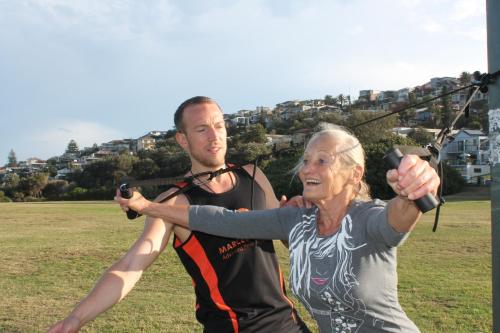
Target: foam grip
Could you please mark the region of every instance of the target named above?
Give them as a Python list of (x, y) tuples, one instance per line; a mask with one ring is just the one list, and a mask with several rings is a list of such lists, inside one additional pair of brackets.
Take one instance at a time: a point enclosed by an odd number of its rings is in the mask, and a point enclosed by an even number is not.
[[(119, 188), (121, 196), (126, 199), (130, 199), (131, 198), (133, 194), (133, 190), (128, 187), (128, 184), (124, 183), (125, 184), (121, 184)], [(127, 218), (131, 220), (141, 216), (139, 213), (129, 208), (126, 212)]]
[[(437, 207), (439, 203), (433, 195), (429, 193), (423, 197), (420, 198), (414, 201), (417, 206), (422, 213), (429, 211)], [(399, 167), (403, 155), (400, 150), (396, 148), (392, 148), (385, 154), (384, 158), (391, 168), (396, 169)]]

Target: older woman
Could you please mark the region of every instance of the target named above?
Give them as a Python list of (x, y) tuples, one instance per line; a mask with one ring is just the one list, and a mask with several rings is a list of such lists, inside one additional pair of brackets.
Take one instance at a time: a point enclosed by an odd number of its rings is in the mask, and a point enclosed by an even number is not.
[(149, 202), (137, 193), (129, 201), (120, 197), (116, 199), (124, 209), (129, 208), (204, 232), (234, 238), (273, 239), (289, 241), (290, 263), (290, 282), (292, 290), (316, 320), (321, 332), (418, 332), (418, 329), (401, 308), (397, 297), (396, 247), (404, 241), (417, 222), (421, 214), (412, 201), (429, 193), (436, 193), (440, 181), (436, 173), (427, 163), (414, 156), (405, 156), (397, 170), (390, 170), (387, 174), (387, 181), (398, 195), (387, 203), (370, 199), (367, 186), (363, 181), (364, 169), (364, 152), (358, 140), (343, 128), (330, 125), (312, 137), (297, 168), (298, 174), (303, 184), (303, 197), (315, 205), (311, 208), (286, 207), (272, 210), (245, 212), (235, 212), (213, 206), (168, 206)]

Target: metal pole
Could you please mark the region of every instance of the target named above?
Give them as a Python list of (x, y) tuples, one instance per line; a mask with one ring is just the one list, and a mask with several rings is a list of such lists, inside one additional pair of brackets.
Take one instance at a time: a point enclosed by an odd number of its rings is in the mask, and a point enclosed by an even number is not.
[[(497, 126), (493, 127), (495, 123), (500, 124), (500, 79), (494, 84), (490, 85), (488, 94), (489, 102), (489, 124), (490, 129), (489, 134), (491, 158), (491, 173), (492, 177), (491, 188), (491, 210), (492, 248), (492, 300), (493, 332), (500, 333), (500, 213), (500, 134), (497, 130)], [(496, 0), (486, 0), (487, 29), (488, 65), (488, 73), (494, 73), (500, 69), (500, 1)]]

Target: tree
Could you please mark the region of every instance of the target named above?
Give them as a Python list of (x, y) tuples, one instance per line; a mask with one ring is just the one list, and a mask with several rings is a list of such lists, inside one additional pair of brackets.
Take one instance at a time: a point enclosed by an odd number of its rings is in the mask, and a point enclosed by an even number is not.
[(441, 183), (443, 188), (443, 195), (448, 195), (456, 193), (459, 193), (466, 184), (465, 180), (458, 171), (447, 164), (443, 162), (443, 172), (442, 179)]
[[(441, 124), (444, 126), (448, 126), (451, 124), (453, 116), (453, 112), (451, 106), (450, 99), (451, 99), (449, 95), (441, 98)], [(446, 86), (443, 86), (442, 91), (441, 89), (441, 94), (445, 94), (449, 92)]]
[(4, 188), (9, 190), (13, 190), (17, 188), (19, 186), (20, 180), (20, 176), (15, 173), (9, 173), (11, 174), (7, 174), (4, 179)]
[(68, 142), (67, 148), (65, 152), (67, 154), (78, 154), (79, 150), (78, 146), (75, 140), (71, 139), (69, 143)]
[(349, 113), (352, 109), (352, 104), (351, 97), (352, 96), (348, 95), (346, 97), (347, 107), (348, 105), (347, 110)]
[(260, 124), (255, 124), (257, 125), (250, 126), (245, 132), (241, 134), (241, 141), (244, 142), (266, 143), (267, 141), (265, 128)]
[(336, 112), (321, 112), (316, 118), (315, 116), (316, 123), (311, 127), (316, 127), (319, 123), (323, 122), (335, 124), (341, 124), (343, 120), (343, 119), (340, 113)]
[(363, 144), (366, 156), (366, 164), (365, 179), (370, 188), (371, 195), (375, 198), (385, 199), (389, 199), (393, 197), (394, 193), (386, 181), (386, 174), (389, 167), (383, 158), (389, 149), (396, 145), (414, 145), (414, 142), (410, 139), (392, 134), (376, 142), (372, 142), (364, 145)]
[(123, 153), (116, 157), (114, 157), (116, 169), (114, 173), (114, 178), (116, 182), (118, 182), (123, 178), (130, 175), (133, 169), (134, 163), (138, 161), (137, 157), (129, 154)]
[(470, 84), (471, 83), (472, 75), (468, 72), (465, 71), (461, 73), (458, 80), (461, 86), (465, 86)]
[[(396, 114), (379, 119), (368, 124), (354, 128), (353, 131), (362, 144), (377, 142), (390, 136), (391, 136), (392, 130), (397, 123), (398, 116)], [(386, 114), (385, 112), (361, 111), (357, 110), (352, 112), (346, 122), (346, 126), (350, 128), (361, 123)]]
[[(399, 113), (400, 122), (402, 126), (407, 126), (409, 125), (411, 120), (415, 118), (416, 115), (415, 108), (411, 108), (406, 110)], [(409, 98), (408, 105), (413, 105), (417, 103), (416, 95), (414, 91), (410, 92), (409, 93)]]
[(301, 194), (303, 188), (301, 183), (297, 176), (293, 174), (293, 170), (303, 154), (304, 149), (302, 148), (284, 151), (276, 158), (270, 161), (263, 169), (264, 172), (270, 181), (277, 196), (285, 195), (289, 198)]
[[(234, 148), (229, 149), (228, 152), (229, 157), (228, 160), (236, 164), (245, 164), (254, 160), (258, 157), (263, 155), (267, 155), (271, 152), (270, 148), (266, 146), (262, 143), (250, 142), (246, 143), (240, 142), (235, 145)], [(263, 161), (261, 165), (265, 165), (265, 161)]]
[(43, 188), (47, 185), (48, 179), (48, 174), (42, 173), (38, 173), (21, 179), (19, 186), (19, 189), (24, 193), (25, 197), (38, 198), (42, 197), (42, 192)]
[(337, 97), (338, 102), (341, 110), (344, 111), (344, 107), (348, 101), (348, 100), (343, 94), (339, 94)]
[(160, 169), (159, 168), (156, 164), (151, 158), (147, 157), (148, 158), (141, 159), (134, 163), (133, 165), (133, 169), (131, 174), (133, 178), (138, 179), (144, 179), (155, 178), (157, 175)]
[(324, 98), (324, 101), (325, 105), (335, 105), (337, 104), (337, 100), (330, 95), (326, 95)]
[(48, 182), (46, 186), (43, 188), (42, 193), (44, 197), (50, 200), (56, 200), (61, 199), (69, 185), (67, 181), (65, 180), (53, 180)]
[(9, 202), (13, 201), (8, 197), (4, 195), (6, 194), (2, 191), (0, 191), (0, 202)]
[(425, 146), (432, 142), (434, 138), (433, 134), (429, 132), (424, 128), (420, 127), (418, 127), (413, 129), (409, 132), (407, 136), (414, 141), (422, 146)]
[(8, 156), (8, 162), (7, 166), (10, 167), (16, 167), (17, 165), (17, 160), (16, 155), (13, 149), (11, 149)]

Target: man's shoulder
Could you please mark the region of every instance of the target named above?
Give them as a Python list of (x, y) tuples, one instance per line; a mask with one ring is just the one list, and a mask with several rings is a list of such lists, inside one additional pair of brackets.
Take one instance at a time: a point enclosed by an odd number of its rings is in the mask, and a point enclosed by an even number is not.
[(171, 185), (171, 187), (160, 194), (156, 197), (154, 201), (163, 203), (171, 205), (178, 204), (189, 204), (188, 200), (184, 194), (179, 194), (174, 196), (169, 199), (170, 195), (171, 196), (178, 191), (181, 187), (182, 186), (175, 185)]

